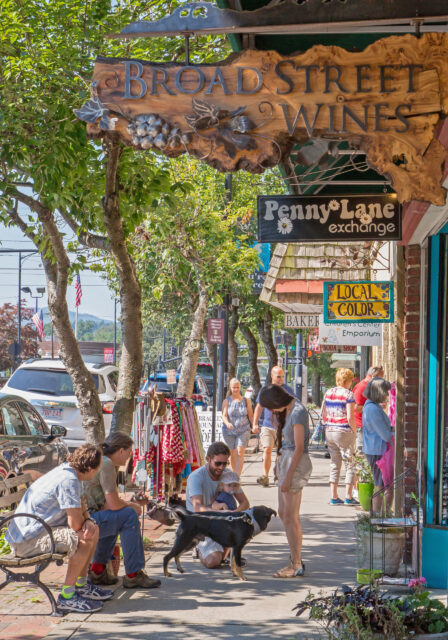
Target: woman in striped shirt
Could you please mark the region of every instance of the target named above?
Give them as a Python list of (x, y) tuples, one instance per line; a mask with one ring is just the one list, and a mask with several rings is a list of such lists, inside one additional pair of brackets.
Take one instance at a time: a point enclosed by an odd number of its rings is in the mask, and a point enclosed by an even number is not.
[[(354, 375), (350, 369), (341, 368), (336, 371), (336, 386), (326, 392), (323, 402), (322, 418), (325, 426), (326, 441), (331, 458), (330, 477), (331, 496), (330, 505), (355, 505), (360, 504), (352, 497), (356, 474), (353, 456), (355, 450), (356, 434), (356, 426), (354, 410), (355, 400), (353, 393), (350, 389)], [(346, 487), (346, 493), (345, 502), (338, 497), (338, 485), (342, 463), (344, 461), (346, 469), (345, 481)]]

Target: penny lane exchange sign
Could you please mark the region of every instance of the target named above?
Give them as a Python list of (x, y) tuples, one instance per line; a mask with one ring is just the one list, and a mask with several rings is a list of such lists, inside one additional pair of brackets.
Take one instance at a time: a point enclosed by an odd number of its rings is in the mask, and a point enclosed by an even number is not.
[(365, 240), (401, 240), (401, 207), (395, 194), (379, 194), (367, 196), (258, 196), (257, 208), (258, 222), (258, 241), (263, 242), (275, 242), (320, 241), (325, 240), (336, 241)]
[(324, 324), (361, 322), (376, 323), (388, 323), (394, 321), (393, 292), (393, 281), (364, 281), (344, 282), (323, 282), (323, 300)]
[[(381, 174), (389, 177), (399, 202), (425, 200), (437, 205), (445, 205), (446, 190), (441, 186), (446, 150), (433, 134), (441, 119), (448, 114), (448, 33), (424, 33), (418, 38), (411, 35), (393, 36), (380, 39), (361, 51), (350, 52), (336, 46), (315, 46), (301, 54), (284, 56), (275, 51), (245, 50), (215, 64), (164, 63), (133, 59), (99, 57), (95, 62), (90, 101), (74, 111), (77, 117), (86, 122), (89, 137), (118, 137), (122, 143), (140, 150), (154, 150), (172, 158), (188, 152), (222, 172), (231, 172), (241, 169), (257, 173), (286, 161), (295, 144), (321, 137), (346, 141), (351, 147), (365, 151), (368, 163)], [(150, 20), (127, 26), (118, 37), (128, 38), (130, 28), (136, 27), (141, 37), (151, 26)], [(389, 220), (384, 214), (382, 219), (375, 218), (375, 222), (383, 223)]]

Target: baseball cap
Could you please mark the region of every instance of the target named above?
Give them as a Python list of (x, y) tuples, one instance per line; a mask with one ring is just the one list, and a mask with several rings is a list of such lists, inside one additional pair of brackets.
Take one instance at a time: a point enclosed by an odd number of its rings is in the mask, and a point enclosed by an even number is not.
[(220, 482), (224, 484), (239, 483), (239, 477), (237, 473), (230, 470), (225, 470), (222, 474), (220, 480)]

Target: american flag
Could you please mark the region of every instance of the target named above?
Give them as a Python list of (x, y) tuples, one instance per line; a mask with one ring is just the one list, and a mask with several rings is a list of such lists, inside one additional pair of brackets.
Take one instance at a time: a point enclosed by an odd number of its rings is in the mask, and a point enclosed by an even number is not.
[(33, 316), (32, 321), (36, 327), (40, 340), (43, 340), (45, 337), (44, 328), (43, 313), (41, 309), (39, 313), (36, 312)]
[(82, 290), (80, 278), (79, 274), (76, 275), (75, 284), (75, 289), (76, 293), (75, 302), (75, 307), (77, 307), (80, 305), (82, 296)]

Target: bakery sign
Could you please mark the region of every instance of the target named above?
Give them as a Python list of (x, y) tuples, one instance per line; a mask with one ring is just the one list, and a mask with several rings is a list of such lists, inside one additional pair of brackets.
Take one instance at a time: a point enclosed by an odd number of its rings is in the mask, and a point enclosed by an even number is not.
[(401, 240), (401, 207), (395, 194), (376, 194), (378, 195), (346, 196), (303, 196), (299, 195), (283, 196), (258, 196), (257, 206), (258, 224), (258, 241), (263, 242), (319, 242), (323, 240), (335, 241), (382, 240)]
[(339, 323), (384, 323), (394, 322), (394, 312), (393, 281), (332, 281), (323, 283), (323, 300), (324, 324)]
[[(88, 137), (117, 139), (137, 150), (149, 150), (174, 158), (187, 152), (223, 172), (242, 170), (258, 173), (285, 162), (296, 144), (304, 145), (311, 138), (323, 138), (346, 142), (351, 147), (365, 151), (368, 163), (382, 175), (388, 176), (399, 201), (423, 200), (444, 206), (446, 192), (442, 185), (445, 150), (434, 134), (439, 121), (448, 114), (448, 33), (425, 33), (419, 38), (409, 35), (387, 37), (377, 40), (362, 51), (348, 51), (336, 46), (317, 45), (302, 53), (284, 56), (275, 51), (245, 50), (217, 63), (198, 64), (187, 61), (164, 62), (100, 56), (95, 62), (89, 101), (75, 109), (76, 116), (87, 123)], [(133, 25), (141, 35), (153, 24), (148, 20)], [(130, 34), (126, 26), (119, 37), (126, 38)]]

